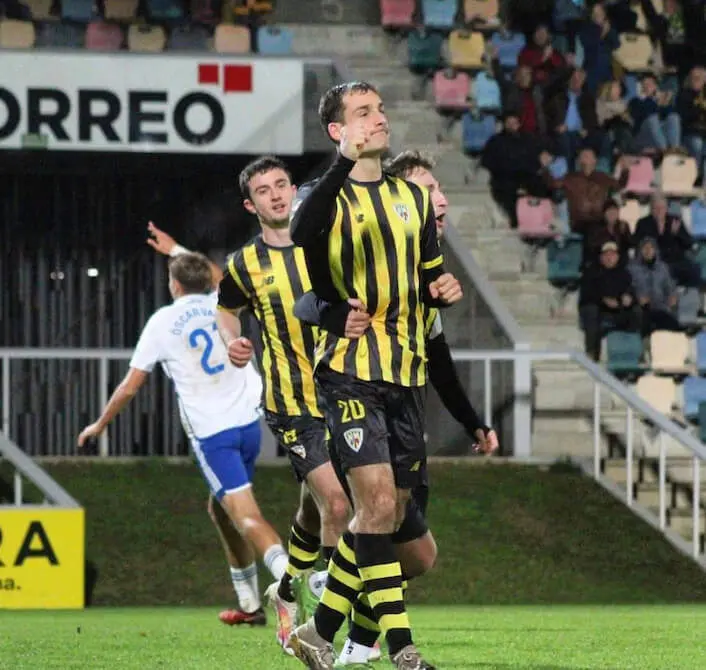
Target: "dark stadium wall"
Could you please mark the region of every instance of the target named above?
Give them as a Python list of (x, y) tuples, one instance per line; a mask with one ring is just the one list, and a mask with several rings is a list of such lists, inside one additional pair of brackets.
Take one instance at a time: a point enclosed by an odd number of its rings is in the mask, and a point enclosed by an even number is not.
[(380, 0), (279, 0), (275, 5), (273, 23), (309, 23), (363, 25), (380, 26)]

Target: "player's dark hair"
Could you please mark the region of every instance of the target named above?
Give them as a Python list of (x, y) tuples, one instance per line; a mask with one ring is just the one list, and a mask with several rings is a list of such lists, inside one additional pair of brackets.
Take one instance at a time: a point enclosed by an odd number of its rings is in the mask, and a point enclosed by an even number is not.
[(285, 162), (274, 156), (266, 155), (258, 158), (247, 164), (240, 173), (239, 178), (239, 185), (241, 192), (244, 197), (249, 199), (251, 195), (249, 187), (250, 182), (254, 176), (266, 173), (276, 169), (282, 169), (292, 182), (292, 177), (291, 173)]
[(185, 294), (207, 294), (212, 291), (213, 283), (212, 271), (208, 259), (202, 254), (189, 252), (181, 254), (170, 259), (169, 264), (169, 270), (171, 277), (179, 283), (183, 289)]
[(422, 169), (431, 171), (434, 167), (434, 162), (432, 158), (416, 150), (406, 150), (385, 162), (383, 168), (386, 174), (404, 179), (417, 169)]
[(344, 104), (343, 100), (345, 96), (350, 93), (362, 93), (373, 92), (378, 93), (377, 88), (368, 82), (357, 81), (339, 84), (326, 91), (320, 100), (318, 111), (320, 123), (328, 136), (328, 125), (331, 123), (341, 123), (343, 119)]

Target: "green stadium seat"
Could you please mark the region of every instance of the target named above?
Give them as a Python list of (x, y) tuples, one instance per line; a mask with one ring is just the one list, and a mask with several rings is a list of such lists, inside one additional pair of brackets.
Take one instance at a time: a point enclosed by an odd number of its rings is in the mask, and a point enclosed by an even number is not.
[(411, 70), (416, 71), (436, 70), (442, 66), (442, 49), (444, 38), (440, 33), (423, 30), (416, 30), (409, 33), (408, 38), (408, 65)]
[(581, 235), (570, 235), (562, 239), (550, 241), (547, 248), (548, 276), (548, 281), (556, 286), (564, 286), (568, 284), (573, 284), (579, 281), (581, 277), (581, 270), (583, 246), (583, 239)]
[(642, 339), (639, 333), (622, 331), (612, 331), (607, 334), (606, 339), (608, 360), (607, 365), (608, 370), (617, 376), (622, 376), (640, 374), (645, 371), (641, 361), (643, 350)]

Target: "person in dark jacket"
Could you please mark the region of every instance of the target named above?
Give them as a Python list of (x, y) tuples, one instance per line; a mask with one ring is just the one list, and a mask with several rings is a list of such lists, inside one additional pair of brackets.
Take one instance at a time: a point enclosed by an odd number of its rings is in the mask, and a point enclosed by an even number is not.
[(550, 33), (546, 25), (540, 23), (533, 32), (532, 39), (521, 50), (518, 57), (518, 67), (525, 66), (532, 68), (534, 82), (538, 85), (543, 87), (552, 80), (556, 73), (566, 66), (565, 58), (559, 51), (552, 46)]
[(646, 74), (641, 77), (640, 88), (641, 95), (634, 98), (628, 103), (628, 111), (633, 123), (634, 139), (637, 151), (643, 151), (648, 149), (664, 151), (678, 149), (681, 144), (681, 121), (675, 106), (673, 93), (669, 91), (659, 90), (656, 77), (652, 74)]
[(682, 330), (675, 313), (678, 302), (677, 286), (666, 264), (659, 257), (659, 253), (656, 241), (651, 238), (647, 237), (642, 240), (635, 257), (628, 266), (632, 279), (637, 301), (643, 311), (642, 323), (643, 335), (647, 336), (656, 330), (665, 330), (678, 331)]
[(498, 204), (504, 209), (510, 220), (513, 227), (517, 227), (516, 210), (518, 190), (522, 189), (533, 195), (544, 195), (548, 192), (540, 175), (542, 164), (539, 156), (543, 156), (544, 163), (548, 163), (547, 155), (539, 138), (531, 134), (520, 132), (520, 120), (517, 112), (510, 110), (504, 114), (503, 130), (490, 138), (483, 151), (481, 163), (490, 173), (491, 194)]
[(619, 48), (620, 44), (618, 34), (612, 27), (608, 19), (604, 6), (600, 3), (596, 3), (591, 10), (591, 19), (585, 22), (579, 34), (579, 38), (584, 50), (584, 65), (587, 75), (586, 84), (588, 90), (595, 95), (602, 84), (612, 80), (613, 76), (612, 67), (613, 52)]
[(619, 218), (619, 207), (616, 201), (610, 199), (605, 202), (603, 219), (600, 224), (585, 227), (583, 236), (584, 250), (583, 254), (584, 268), (598, 264), (602, 247), (608, 242), (613, 242), (617, 245), (620, 264), (628, 263), (630, 251), (633, 245), (631, 232), (628, 224)]
[(640, 5), (646, 19), (651, 34), (659, 43), (661, 47), (662, 57), (664, 65), (669, 68), (676, 68), (680, 80), (686, 76), (691, 62), (691, 53), (686, 41), (686, 32), (683, 9), (679, 0), (664, 0), (662, 13), (658, 13), (652, 0), (640, 0)]
[(702, 67), (695, 67), (690, 72), (684, 85), (677, 98), (677, 109), (681, 119), (684, 145), (689, 153), (696, 161), (702, 176), (706, 174), (706, 70)]
[(635, 248), (640, 248), (642, 242), (646, 237), (656, 240), (660, 256), (668, 266), (672, 275), (680, 286), (691, 287), (700, 287), (700, 266), (689, 258), (688, 254), (694, 247), (694, 240), (684, 225), (680, 217), (669, 214), (666, 199), (659, 194), (655, 194), (651, 202), (651, 213), (638, 221), (633, 237)]
[(596, 97), (585, 88), (585, 72), (579, 68), (567, 68), (557, 75), (556, 79), (544, 91), (545, 107), (545, 115), (548, 132), (555, 137), (556, 154), (565, 157), (570, 170), (573, 169), (576, 157), (582, 146), (589, 146), (599, 153), (602, 147), (602, 142), (597, 115)]
[(582, 278), (579, 307), (579, 314), (581, 326), (584, 331), (586, 354), (596, 362), (600, 360), (602, 338), (606, 333), (616, 330), (639, 332), (641, 328), (641, 311), (637, 304), (631, 276), (625, 266), (621, 264), (617, 245), (613, 242), (606, 242), (601, 249), (600, 262), (585, 271)]

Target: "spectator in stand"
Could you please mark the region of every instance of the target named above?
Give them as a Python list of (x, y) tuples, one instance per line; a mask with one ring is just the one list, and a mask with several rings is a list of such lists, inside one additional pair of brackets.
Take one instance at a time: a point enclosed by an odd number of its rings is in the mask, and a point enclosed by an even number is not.
[(619, 180), (596, 170), (597, 159), (594, 150), (590, 148), (583, 148), (578, 156), (579, 171), (570, 173), (560, 179), (551, 178), (547, 173), (546, 177), (551, 190), (562, 189), (568, 201), (570, 227), (574, 232), (584, 235), (594, 227), (600, 227), (604, 216), (604, 208), (607, 201), (627, 184), (628, 170), (623, 167), (621, 158), (618, 163), (621, 170)]
[(548, 131), (555, 137), (556, 154), (562, 156), (566, 159), (569, 169), (573, 169), (577, 154), (582, 146), (588, 145), (599, 151), (603, 144), (598, 123), (596, 98), (585, 87), (585, 72), (579, 68), (565, 68), (545, 90), (545, 114)]
[(653, 0), (640, 0), (640, 4), (648, 24), (651, 34), (659, 43), (662, 55), (663, 65), (668, 68), (676, 68), (680, 80), (685, 77), (690, 66), (691, 58), (690, 50), (687, 44), (683, 10), (681, 4), (678, 0), (664, 0), (662, 14), (656, 11)]
[(600, 360), (602, 336), (613, 330), (637, 332), (641, 331), (641, 313), (636, 301), (630, 273), (620, 259), (617, 245), (613, 242), (605, 242), (601, 249), (599, 263), (589, 268), (583, 273), (579, 301), (579, 313), (580, 323), (585, 335), (585, 353), (596, 362)]
[(682, 330), (675, 313), (678, 302), (677, 286), (666, 264), (660, 259), (656, 241), (646, 236), (641, 242), (635, 257), (629, 264), (629, 269), (632, 279), (637, 301), (643, 311), (642, 318), (642, 335), (647, 336), (656, 330), (678, 331)]
[(603, 245), (607, 242), (614, 242), (618, 249), (620, 264), (628, 263), (630, 251), (632, 247), (632, 235), (628, 224), (619, 218), (619, 204), (614, 200), (610, 199), (605, 202), (603, 218), (600, 225), (588, 227), (583, 237), (583, 260), (584, 268), (597, 264)]
[(691, 287), (700, 287), (700, 266), (690, 259), (687, 254), (694, 248), (694, 241), (684, 225), (680, 217), (669, 213), (667, 202), (661, 194), (655, 194), (651, 201), (651, 213), (638, 221), (633, 237), (635, 248), (641, 248), (642, 241), (647, 238), (656, 240), (660, 257), (668, 266), (672, 275), (680, 286)]
[(630, 152), (633, 144), (632, 137), (632, 119), (628, 111), (628, 104), (625, 99), (623, 85), (620, 81), (614, 80), (604, 84), (601, 88), (597, 102), (597, 117), (601, 130), (605, 133), (606, 141), (615, 153), (619, 155)]
[(677, 107), (681, 119), (684, 145), (689, 153), (697, 162), (702, 178), (706, 175), (706, 77), (706, 69), (702, 67), (695, 67), (690, 71), (686, 81), (678, 96)]
[(546, 188), (542, 182), (540, 171), (544, 164), (548, 164), (551, 159), (545, 151), (538, 136), (520, 132), (520, 119), (516, 111), (509, 110), (503, 114), (503, 130), (490, 138), (483, 151), (480, 164), (490, 172), (491, 193), (496, 201), (506, 212), (513, 227), (517, 227), (516, 209), (519, 190), (538, 195), (546, 193)]
[(529, 66), (520, 65), (514, 71), (512, 81), (508, 81), (504, 76), (500, 63), (497, 57), (497, 47), (491, 51), (491, 65), (493, 76), (500, 86), (501, 92), (501, 102), (503, 112), (514, 112), (518, 114), (520, 121), (520, 128), (521, 132), (537, 133), (543, 137), (546, 133), (546, 125), (544, 117), (541, 90), (534, 84), (532, 70)]
[(535, 29), (531, 41), (524, 46), (518, 57), (518, 66), (527, 66), (532, 70), (534, 82), (540, 86), (545, 86), (553, 79), (556, 74), (567, 65), (563, 55), (552, 46), (550, 33), (546, 25), (540, 24)]
[(658, 150), (662, 152), (669, 150), (678, 150), (681, 144), (681, 121), (674, 104), (674, 96), (671, 91), (659, 90), (657, 79), (654, 74), (644, 74), (640, 82), (640, 95), (632, 99), (627, 107), (633, 122), (633, 132), (636, 151), (640, 152)]
[(618, 34), (612, 27), (608, 19), (604, 6), (599, 2), (592, 7), (590, 20), (585, 22), (579, 34), (579, 38), (584, 50), (584, 61), (583, 65), (586, 71), (586, 86), (591, 93), (595, 94), (603, 83), (611, 81), (613, 77), (612, 65), (613, 53), (620, 45)]

